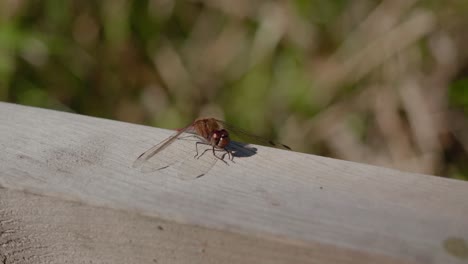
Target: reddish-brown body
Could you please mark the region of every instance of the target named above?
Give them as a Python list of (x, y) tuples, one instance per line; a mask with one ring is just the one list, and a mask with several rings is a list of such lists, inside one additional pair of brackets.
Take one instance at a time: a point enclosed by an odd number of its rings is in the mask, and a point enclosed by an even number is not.
[(220, 128), (218, 122), (217, 123), (214, 119), (208, 118), (204, 118), (200, 119), (197, 119), (193, 124), (194, 129), (195, 129), (197, 134), (203, 137), (208, 140), (211, 134), (214, 130), (219, 130)]
[(212, 146), (217, 148), (224, 149), (228, 145), (230, 140), (228, 132), (224, 129), (220, 127), (219, 123), (216, 119), (210, 118), (202, 118), (196, 120), (192, 125), (195, 130), (196, 134), (201, 136), (209, 142)]
[[(159, 153), (163, 151), (180, 137), (184, 133), (188, 133), (193, 134), (203, 140), (200, 140), (195, 143), (196, 149), (195, 159), (203, 156), (205, 152), (211, 149), (214, 155), (217, 159), (221, 160), (227, 164), (224, 160), (226, 153), (232, 162), (233, 158), (233, 152), (227, 148), (230, 142), (228, 130), (238, 136), (240, 135), (255, 142), (259, 142), (264, 144), (287, 149), (291, 149), (288, 146), (278, 143), (253, 135), (231, 126), (220, 120), (212, 118), (201, 118), (196, 120), (191, 124), (179, 130), (159, 144), (154, 146), (139, 156), (132, 166), (139, 167), (148, 160)], [(210, 148), (206, 149), (201, 153), (198, 152), (198, 146), (199, 144), (212, 146)], [(224, 151), (224, 154), (220, 158), (216, 154), (217, 151)], [(165, 168), (168, 166), (161, 166), (161, 168)]]

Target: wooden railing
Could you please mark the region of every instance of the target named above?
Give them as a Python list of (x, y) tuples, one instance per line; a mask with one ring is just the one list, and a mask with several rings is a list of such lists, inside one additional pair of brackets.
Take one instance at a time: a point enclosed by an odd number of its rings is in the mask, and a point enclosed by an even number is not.
[(258, 146), (255, 155), (237, 158), (230, 166), (218, 161), (202, 178), (183, 180), (164, 170), (143, 173), (131, 166), (135, 158), (146, 149), (169, 135), (172, 131), (114, 121), (5, 103), (0, 104), (0, 263), (326, 263), (468, 263), (468, 182), (410, 173), (289, 151)]

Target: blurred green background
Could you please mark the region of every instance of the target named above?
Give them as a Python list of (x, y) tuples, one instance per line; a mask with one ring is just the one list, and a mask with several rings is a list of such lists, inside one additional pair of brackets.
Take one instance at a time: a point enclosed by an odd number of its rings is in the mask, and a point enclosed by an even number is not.
[(225, 0), (187, 1), (156, 0), (138, 1), (115, 0), (111, 1), (40, 1), (0, 0), (0, 100), (173, 129), (184, 126), (199, 116), (214, 116), (262, 136), (274, 138), (291, 146), (293, 150), (405, 170), (468, 180), (468, 30), (468, 0), (433, 1), (397, 0), (378, 1), (362, 0), (229, 1)]

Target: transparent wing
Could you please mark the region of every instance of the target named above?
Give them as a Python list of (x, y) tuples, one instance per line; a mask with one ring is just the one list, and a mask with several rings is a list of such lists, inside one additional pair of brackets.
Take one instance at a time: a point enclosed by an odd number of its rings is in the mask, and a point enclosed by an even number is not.
[(269, 146), (290, 150), (292, 149), (288, 146), (284, 144), (271, 140), (270, 139), (258, 136), (244, 130), (240, 129), (225, 122), (221, 120), (215, 120), (223, 127), (233, 136), (247, 143), (257, 143), (257, 144)]
[[(202, 177), (212, 168), (219, 159), (213, 155), (212, 150), (212, 146), (204, 142), (206, 141), (196, 136), (192, 135), (192, 139), (186, 138), (180, 140), (180, 144), (185, 146), (184, 149), (189, 149), (190, 155), (186, 156), (177, 166), (174, 166), (175, 170), (174, 174), (179, 178), (185, 180), (190, 180)], [(198, 149), (199, 156), (195, 157)], [(197, 141), (199, 144), (196, 146)]]
[(143, 153), (134, 161), (133, 166), (135, 168), (142, 167), (147, 161), (158, 153), (162, 151), (175, 141), (178, 137), (186, 131), (188, 127), (187, 128), (180, 130), (176, 132), (172, 135), (158, 144), (149, 149)]
[(217, 159), (210, 153), (206, 153), (197, 158), (195, 156), (197, 152), (200, 154), (207, 150), (211, 150), (211, 146), (204, 139), (193, 133), (190, 126), (178, 131), (160, 143), (154, 146), (139, 156), (134, 162), (133, 167), (138, 168), (145, 173), (157, 171), (161, 171), (165, 174), (176, 176), (184, 180), (194, 179), (202, 176), (208, 172), (213, 166)]

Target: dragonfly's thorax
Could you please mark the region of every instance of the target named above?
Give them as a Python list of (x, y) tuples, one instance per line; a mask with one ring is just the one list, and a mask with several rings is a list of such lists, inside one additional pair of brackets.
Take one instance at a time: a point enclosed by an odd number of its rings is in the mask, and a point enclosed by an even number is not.
[(210, 142), (211, 142), (211, 139), (214, 132), (222, 130), (221, 129), (215, 119), (211, 119), (205, 118), (207, 119), (200, 119), (196, 120), (193, 124), (193, 128), (195, 129), (196, 134), (197, 134), (201, 136)]
[(220, 129), (222, 130), (215, 130), (211, 135), (210, 139), (210, 143), (214, 146), (221, 148), (225, 148), (229, 143), (230, 142), (229, 133), (224, 129)]

